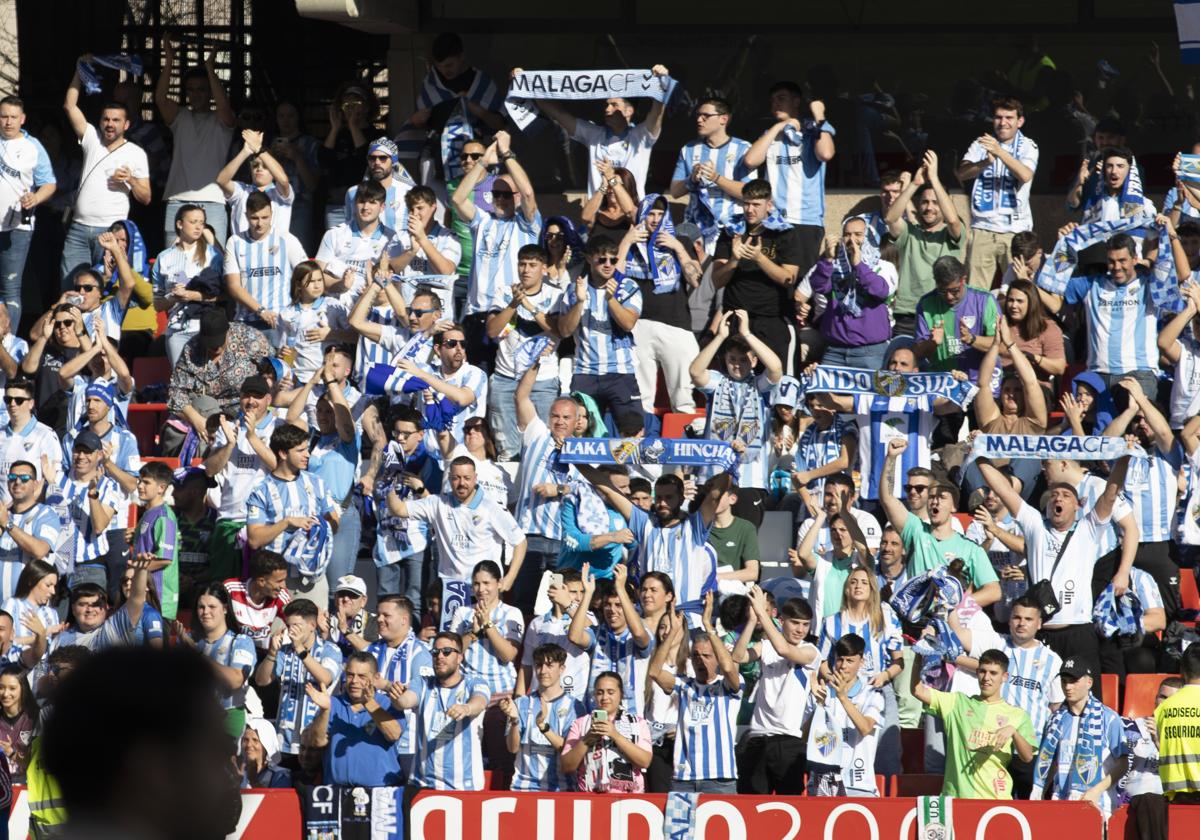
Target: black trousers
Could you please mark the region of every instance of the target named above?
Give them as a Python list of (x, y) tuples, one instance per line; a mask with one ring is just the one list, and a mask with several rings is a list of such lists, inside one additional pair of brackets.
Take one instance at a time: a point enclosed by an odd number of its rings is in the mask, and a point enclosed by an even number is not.
[[(1066, 626), (1061, 629), (1042, 629), (1038, 634), (1038, 638), (1049, 647), (1065, 661), (1070, 658), (1087, 662), (1095, 675), (1101, 673), (1100, 653), (1097, 634), (1091, 623)], [(1092, 692), (1097, 698), (1101, 698), (1101, 679), (1094, 679), (1092, 688)]]
[(807, 766), (805, 743), (801, 738), (788, 735), (760, 735), (746, 739), (737, 750), (738, 776), (738, 792), (762, 795), (802, 795), (804, 788), (804, 774)]
[(497, 349), (497, 344), (488, 337), (486, 331), (487, 313), (465, 316), (462, 320), (463, 331), (467, 344), (466, 350), (467, 360), (471, 363), (482, 369), (488, 374), (492, 372)]
[(1024, 762), (1014, 753), (1008, 769), (1013, 781), (1013, 799), (1028, 800), (1031, 794), (1033, 779), (1033, 762)]
[(1168, 804), (1162, 794), (1146, 793), (1133, 796), (1129, 802), (1129, 813), (1125, 829), (1124, 840), (1168, 840)]
[(1177, 617), (1181, 606), (1181, 600), (1179, 582), (1180, 569), (1171, 559), (1169, 551), (1170, 543), (1166, 541), (1150, 542), (1140, 542), (1133, 566), (1150, 574), (1158, 585), (1163, 601), (1168, 622)]
[(662, 742), (652, 747), (652, 761), (646, 772), (646, 793), (669, 793), (673, 776), (674, 764), (674, 751), (675, 739), (673, 735), (662, 738)]
[(750, 314), (749, 332), (773, 350), (779, 358), (783, 367), (783, 374), (792, 376), (796, 376), (796, 357), (800, 351), (800, 343), (796, 334), (795, 321), (788, 312), (780, 315), (760, 315)]

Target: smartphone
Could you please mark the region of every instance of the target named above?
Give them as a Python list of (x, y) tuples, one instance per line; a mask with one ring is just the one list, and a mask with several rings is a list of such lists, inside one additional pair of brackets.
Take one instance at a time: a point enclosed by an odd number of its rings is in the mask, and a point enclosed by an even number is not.
[(564, 586), (564, 579), (562, 573), (551, 573), (549, 581), (549, 587), (556, 587), (560, 588)]
[(593, 723), (598, 722), (608, 722), (608, 715), (606, 710), (597, 709), (592, 712), (592, 719)]

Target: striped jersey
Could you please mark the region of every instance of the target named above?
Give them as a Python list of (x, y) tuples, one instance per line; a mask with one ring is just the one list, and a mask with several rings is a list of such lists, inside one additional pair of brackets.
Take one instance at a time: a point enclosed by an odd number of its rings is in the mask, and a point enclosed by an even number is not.
[[(685, 181), (693, 190), (684, 215), (685, 221), (698, 225), (702, 231), (714, 221), (718, 227), (726, 227), (742, 212), (738, 200), (726, 194), (714, 184), (699, 187), (707, 198), (702, 198), (691, 178), (694, 167), (698, 164), (711, 162), (719, 176), (732, 180), (744, 182), (750, 180), (751, 172), (745, 167), (744, 158), (751, 144), (739, 138), (731, 137), (723, 145), (713, 148), (701, 139), (693, 139), (682, 147), (672, 175), (672, 181)], [(713, 218), (711, 223), (706, 217), (710, 210)]]
[[(315, 718), (320, 710), (308, 696), (304, 686), (311, 684), (320, 687), (294, 651), (293, 644), (289, 640), (278, 652), (274, 669), (274, 677), (280, 681), (278, 713), (276, 719), (276, 728), (280, 737), (280, 751), (285, 754), (298, 755), (300, 746), (300, 737), (303, 731)], [(334, 685), (339, 683), (343, 658), (340, 650), (335, 643), (314, 636), (311, 653), (321, 666), (329, 671)]]
[(1004, 701), (1025, 711), (1030, 716), (1035, 737), (1039, 739), (1049, 718), (1051, 705), (1065, 701), (1059, 676), (1062, 661), (1058, 654), (1039, 641), (1025, 648), (1015, 646), (1009, 635), (990, 632), (977, 632), (972, 634), (972, 647), (966, 654), (976, 659), (987, 649), (1001, 650), (1009, 659), (1008, 676), (1000, 691)]
[(19, 643), (17, 639), (28, 638), (32, 636), (32, 632), (25, 626), (24, 621), (27, 616), (36, 616), (46, 628), (50, 628), (60, 623), (60, 619), (56, 610), (48, 604), (40, 606), (36, 605), (27, 598), (17, 598), (13, 596), (5, 599), (2, 606), (3, 610), (12, 616), (13, 626), (13, 639), (12, 650), (19, 654), (25, 650), (29, 645)]
[[(199, 264), (191, 255), (175, 245), (160, 252), (150, 270), (149, 280), (157, 297), (167, 297), (175, 285), (185, 285), (203, 270), (211, 265), (222, 277), (224, 273), (224, 254), (214, 246), (204, 243), (205, 252), (204, 261)], [(168, 327), (173, 331), (181, 330), (188, 323), (198, 319), (205, 304), (194, 302), (178, 302), (173, 304), (168, 313)]]
[[(849, 437), (857, 440), (859, 432), (857, 425), (840, 414), (834, 416), (833, 422), (825, 429), (820, 429), (815, 422), (809, 423), (798, 439), (793, 457), (793, 469), (797, 471), (812, 471), (829, 463), (840, 457), (842, 445)], [(811, 479), (805, 487), (816, 498), (823, 498), (825, 477)]]
[[(47, 504), (36, 503), (24, 512), (9, 509), (9, 523), (23, 532), (47, 543), (53, 553), (59, 543), (60, 533), (72, 529), (70, 522), (64, 522), (59, 512)], [(36, 558), (22, 550), (15, 542), (10, 532), (0, 534), (0, 597), (7, 599), (14, 597), (19, 576), (28, 562)], [(56, 563), (52, 554), (44, 558), (47, 562)], [(60, 571), (64, 573), (70, 570), (69, 566)], [(18, 626), (16, 635), (23, 635)]]
[(272, 221), (271, 232), (276, 233), (287, 233), (290, 229), (291, 216), (296, 195), (295, 185), (290, 185), (288, 196), (283, 196), (274, 182), (262, 189), (252, 184), (235, 181), (231, 183), (232, 194), (226, 198), (226, 203), (229, 208), (230, 220), (230, 228), (234, 234), (245, 235), (249, 229), (246, 212), (246, 201), (253, 192), (262, 192), (270, 200), (272, 209)]
[[(378, 672), (381, 677), (391, 682), (409, 685), (417, 679), (432, 675), (432, 660), (429, 648), (411, 632), (397, 647), (390, 647), (381, 639), (371, 643), (366, 650), (376, 658)], [(415, 748), (414, 728), (416, 720), (416, 711), (406, 709), (402, 714), (403, 731), (397, 743), (397, 752), (402, 755), (412, 755)]]
[(819, 129), (802, 132), (789, 124), (769, 146), (763, 167), (771, 186), (773, 202), (788, 222), (794, 225), (824, 225), (826, 163), (817, 157), (815, 147), (821, 133), (836, 134), (835, 128), (824, 122)]
[(1151, 609), (1165, 609), (1161, 590), (1152, 575), (1133, 566), (1130, 570), (1130, 588), (1136, 596), (1143, 611), (1143, 625), (1145, 620), (1144, 613)]
[(0, 231), (23, 230), (32, 230), (35, 220), (31, 217), (28, 222), (24, 222), (20, 199), (25, 193), (34, 191), (44, 185), (56, 183), (53, 167), (44, 146), (24, 129), (20, 129), (18, 136), (11, 139), (0, 139)]
[[(622, 330), (613, 323), (608, 307), (607, 295), (604, 286), (597, 287), (589, 283), (587, 306), (573, 334), (576, 342), (574, 369), (575, 373), (593, 375), (616, 374), (635, 374), (636, 366), (633, 353), (634, 341), (633, 333)], [(636, 283), (630, 279), (617, 274), (618, 286), (615, 298), (623, 307), (640, 315), (642, 308), (642, 294)], [(573, 282), (565, 289), (555, 311), (561, 315), (572, 309), (578, 300)]]
[[(57, 477), (61, 463), (61, 446), (53, 430), (32, 416), (25, 427), (18, 431), (14, 430), (10, 423), (0, 429), (0, 475), (7, 475), (12, 464), (18, 461), (25, 461), (34, 465), (36, 473), (41, 479), (48, 477), (42, 475), (42, 456), (46, 457), (52, 475), (48, 476), (51, 482)], [(7, 504), (11, 501), (6, 481), (0, 487), (0, 502)]]
[[(1114, 501), (1111, 514), (1111, 526), (1104, 530), (1098, 545), (1098, 556), (1103, 556), (1117, 548), (1119, 541), (1119, 532), (1115, 524), (1133, 512), (1126, 492), (1119, 492)], [(1082, 520), (1104, 492), (1106, 485), (1105, 479), (1087, 472), (1075, 489), (1080, 500), (1076, 521)], [(1130, 469), (1134, 465), (1131, 458)]]
[(1106, 275), (1098, 277), (1074, 277), (1068, 283), (1064, 296), (1066, 303), (1082, 304), (1086, 315), (1088, 346), (1087, 369), (1104, 374), (1120, 374), (1140, 370), (1158, 370), (1159, 364), (1155, 308), (1150, 295), (1150, 278), (1138, 275), (1126, 284), (1119, 284)]
[(230, 691), (222, 680), (218, 692), (218, 698), (224, 709), (243, 709), (251, 675), (257, 663), (257, 655), (253, 640), (244, 634), (228, 631), (216, 641), (209, 642), (203, 638), (196, 640), (196, 646), (203, 655), (220, 665), (239, 669), (244, 673), (245, 681), (241, 687), (236, 690)]
[[(217, 508), (219, 518), (243, 522), (246, 517), (246, 503), (249, 492), (267, 471), (264, 463), (247, 439), (246, 429), (247, 419), (243, 416), (238, 418), (238, 438), (233, 451), (226, 465), (218, 475), (219, 501)], [(268, 411), (254, 429), (258, 438), (265, 443), (269, 442), (276, 424), (276, 414)], [(223, 429), (218, 427), (213, 439), (212, 452), (223, 448), (227, 442)]]
[(485, 313), (500, 309), (503, 291), (510, 288), (518, 281), (517, 266), (517, 255), (521, 247), (537, 242), (543, 223), (540, 212), (535, 213), (533, 220), (529, 220), (519, 208), (512, 218), (502, 219), (477, 207), (469, 225), (473, 233), (474, 249), (466, 303), (463, 316)]
[[(238, 235), (228, 238), (224, 261), (225, 277), (239, 275), (243, 288), (261, 307), (276, 313), (282, 310), (290, 300), (290, 287), (293, 269), (307, 258), (304, 248), (296, 237), (291, 234), (271, 233), (259, 240), (254, 240)], [(235, 321), (252, 322), (259, 320), (256, 313), (239, 303)]]
[(1176, 442), (1169, 454), (1164, 454), (1153, 444), (1145, 456), (1133, 455), (1129, 459), (1124, 488), (1128, 497), (1139, 529), (1141, 544), (1171, 540), (1177, 496), (1177, 475), (1182, 466), (1182, 450)]
[(909, 470), (915, 467), (929, 468), (931, 464), (930, 440), (938, 419), (933, 412), (935, 399), (931, 396), (917, 397), (892, 397), (869, 395), (858, 395), (854, 404), (859, 430), (859, 470), (864, 479), (863, 499), (877, 500), (888, 440), (901, 436), (908, 441), (908, 446), (900, 455), (893, 480), (893, 492), (897, 498), (904, 498), (901, 489)]
[[(106, 555), (109, 549), (107, 531), (96, 532), (91, 516), (88, 482), (78, 481), (64, 473), (55, 487), (48, 488), (46, 501), (58, 507), (60, 514), (65, 512), (74, 525), (76, 544), (74, 555), (77, 563), (91, 562)], [(114, 480), (106, 475), (100, 475), (96, 484), (100, 504), (114, 513), (108, 528), (122, 528), (125, 524), (127, 510), (123, 493)]]
[(1200, 219), (1200, 210), (1192, 205), (1186, 193), (1181, 194), (1177, 187), (1172, 187), (1167, 193), (1163, 201), (1162, 214), (1168, 214), (1173, 210), (1179, 209), (1181, 216), (1180, 221)]
[(600, 622), (588, 629), (589, 639), (588, 649), (591, 655), (591, 670), (588, 681), (588, 699), (592, 698), (595, 679), (606, 671), (613, 671), (620, 675), (623, 684), (622, 701), (622, 710), (633, 713), (639, 717), (643, 716), (645, 711), (645, 682), (649, 660), (653, 653), (654, 643), (652, 634), (648, 647), (641, 648), (628, 627), (616, 633), (607, 624)]
[[(516, 662), (503, 662), (499, 657), (486, 631), (465, 649), (463, 671), (469, 677), (483, 681), (492, 694), (513, 692), (516, 681)], [(525, 630), (523, 617), (519, 610), (499, 601), (489, 614), (488, 619), (495, 623), (500, 634), (515, 646), (520, 646)], [(449, 623), (449, 629), (464, 636), (471, 632), (475, 610), (474, 605), (466, 605), (459, 608)]]
[[(741, 380), (734, 380), (720, 372), (710, 370), (707, 384), (699, 389), (708, 401), (704, 437), (729, 442), (740, 441), (746, 446), (739, 458), (736, 476), (739, 487), (767, 489), (770, 470), (771, 397), (775, 387), (765, 373), (751, 376)], [(698, 470), (698, 479), (707, 480), (723, 471), (720, 467), (706, 466)]]
[(514, 700), (518, 713), (518, 721), (508, 720), (507, 727), (517, 726), (520, 733), (520, 749), (516, 756), (514, 772), (510, 788), (514, 790), (557, 792), (571, 789), (568, 776), (561, 770), (558, 751), (541, 731), (537, 722), (544, 706), (546, 710), (545, 722), (553, 732), (564, 739), (572, 723), (585, 712), (583, 704), (568, 693), (547, 702), (538, 694), (522, 696)]
[[(380, 218), (382, 224), (393, 230), (399, 230), (407, 225), (408, 214), (405, 197), (416, 184), (401, 165), (398, 172), (394, 172), (391, 178), (391, 184), (385, 187), (386, 194)], [(345, 200), (345, 219), (355, 220), (357, 216), (355, 205), (358, 184), (347, 189)]]
[(519, 526), (526, 532), (557, 540), (563, 538), (560, 517), (562, 502), (561, 497), (542, 498), (533, 489), (536, 485), (546, 483), (566, 485), (570, 478), (570, 466), (559, 462), (560, 448), (555, 442), (548, 428), (541, 418), (534, 416), (522, 432), (522, 444), (517, 475), (516, 516)]
[[(564, 671), (560, 681), (565, 692), (579, 700), (584, 700), (587, 694), (590, 659), (588, 651), (573, 644), (567, 636), (573, 615), (564, 612), (561, 616), (555, 616), (553, 609), (543, 615), (531, 618), (527, 627), (522, 648), (521, 666), (533, 669), (533, 651), (545, 644), (557, 644), (567, 652), (567, 658)], [(582, 605), (576, 609), (585, 609)]]
[(326, 231), (318, 248), (315, 259), (322, 264), (326, 273), (341, 279), (349, 269), (353, 269), (355, 277), (353, 286), (357, 291), (366, 281), (366, 265), (378, 260), (385, 249), (396, 235), (394, 228), (378, 223), (369, 234), (364, 234), (354, 222), (345, 222)]
[(383, 330), (379, 343), (359, 334), (355, 358), (355, 379), (362, 383), (370, 367), (377, 364), (392, 365), (394, 357), (409, 337), (406, 320), (393, 310), (390, 305), (372, 306), (367, 315), (367, 322), (381, 326)]
[[(29, 346), (25, 339), (20, 338), (8, 331), (0, 341), (0, 345), (12, 358), (19, 366), (29, 352)], [(0, 405), (0, 427), (9, 424), (9, 414), (6, 406)], [(7, 374), (0, 370), (0, 390), (7, 386), (8, 379)]]
[(838, 640), (849, 634), (856, 634), (867, 642), (862, 668), (868, 677), (872, 678), (892, 665), (892, 653), (899, 652), (904, 646), (902, 629), (899, 620), (888, 603), (882, 603), (883, 625), (879, 634), (872, 634), (869, 618), (860, 622), (854, 622), (844, 610), (825, 617), (821, 625), (819, 637), (820, 657), (832, 668), (834, 664), (833, 648)]
[(713, 682), (702, 684), (695, 678), (676, 675), (675, 680), (675, 692), (678, 702), (678, 721), (674, 751), (674, 779), (678, 781), (694, 781), (738, 778), (734, 752), (737, 730), (737, 714), (742, 701), (745, 683), (739, 674), (739, 688), (731, 691), (719, 675)]
[(436, 677), (418, 677), (408, 687), (418, 695), (416, 741), (411, 783), (418, 787), (442, 790), (483, 790), (483, 775), (481, 740), (483, 714), (452, 720), (446, 713), (453, 706), (467, 704), (473, 696), (479, 695), (490, 700), (491, 692), (484, 680), (463, 675), (455, 686), (442, 687)]
[[(283, 480), (269, 473), (262, 476), (251, 490), (246, 502), (247, 524), (273, 524), (292, 516), (309, 516), (319, 518), (329, 514), (337, 505), (327, 491), (324, 482), (317, 476), (303, 469), (295, 480)], [(286, 555), (286, 548), (296, 529), (289, 526), (270, 543), (262, 548)]]
[(102, 323), (107, 338), (115, 342), (119, 342), (121, 335), (123, 323), (128, 304), (123, 305), (115, 294), (104, 299), (97, 308), (83, 313), (83, 324), (90, 338), (95, 339), (97, 318)]
[(653, 571), (661, 571), (669, 575), (675, 586), (676, 603), (679, 608), (702, 599), (705, 592), (716, 587), (716, 554), (707, 541), (710, 528), (699, 510), (668, 526), (663, 526), (639, 507), (633, 506), (629, 526), (637, 541), (636, 561), (641, 574)]

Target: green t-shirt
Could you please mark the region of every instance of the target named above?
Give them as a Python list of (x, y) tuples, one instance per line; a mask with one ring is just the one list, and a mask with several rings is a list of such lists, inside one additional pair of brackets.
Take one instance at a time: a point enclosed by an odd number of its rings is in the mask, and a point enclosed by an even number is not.
[(735, 570), (743, 569), (747, 560), (760, 561), (757, 531), (749, 521), (735, 516), (729, 526), (721, 528), (714, 525), (709, 532), (708, 543), (716, 550), (718, 566), (728, 566)]
[(174, 620), (177, 616), (179, 597), (179, 550), (178, 521), (174, 510), (168, 505), (161, 505), (147, 511), (140, 520), (134, 546), (135, 554), (150, 553), (161, 559), (170, 561), (170, 565), (152, 575), (160, 596), (162, 617), (167, 620)]
[(998, 581), (998, 577), (985, 551), (975, 543), (955, 532), (945, 539), (939, 540), (932, 535), (932, 527), (910, 512), (900, 535), (909, 558), (907, 566), (908, 575), (911, 577), (946, 566), (955, 559), (963, 559), (974, 589), (978, 589), (985, 584)]
[(935, 288), (931, 268), (938, 258), (947, 255), (963, 257), (966, 242), (965, 225), (957, 239), (951, 238), (949, 226), (945, 226), (936, 231), (928, 232), (907, 220), (895, 242), (900, 254), (898, 270), (898, 284), (893, 303), (893, 312), (900, 314), (910, 315), (915, 313), (918, 301), (925, 294)]
[(1001, 728), (1011, 725), (1029, 744), (1034, 742), (1031, 720), (1026, 712), (1003, 701), (988, 703), (965, 694), (931, 690), (930, 712), (942, 719), (945, 731), (946, 757), (943, 796), (985, 799), (1012, 799), (1012, 780), (1007, 769), (1014, 753), (1012, 741), (998, 749), (991, 745), (992, 736)]
[[(450, 229), (459, 242), (461, 249), (461, 258), (456, 270), (460, 277), (469, 277), (473, 258), (473, 235), (468, 223), (463, 220), (451, 208), (451, 220)], [(452, 195), (462, 180), (458, 179), (447, 183), (448, 194)]]
[(933, 329), (939, 324), (943, 326), (944, 338), (929, 361), (929, 369), (942, 372), (960, 369), (976, 374), (981, 364), (984, 354), (973, 346), (962, 343), (959, 323), (962, 319), (975, 336), (996, 336), (998, 324), (998, 307), (994, 296), (989, 292), (968, 287), (963, 290), (963, 297), (954, 307), (950, 307), (942, 296), (935, 292), (924, 295), (918, 303), (918, 318), (917, 333), (918, 339), (932, 334)]

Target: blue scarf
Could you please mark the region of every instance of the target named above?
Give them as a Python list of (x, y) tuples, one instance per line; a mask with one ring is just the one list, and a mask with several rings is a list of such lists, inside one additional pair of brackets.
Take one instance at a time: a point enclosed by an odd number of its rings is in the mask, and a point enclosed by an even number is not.
[(922, 669), (923, 676), (939, 671), (944, 663), (953, 664), (958, 657), (964, 655), (965, 651), (960, 639), (944, 618), (938, 617), (930, 621), (929, 626), (934, 632), (930, 635), (922, 635), (912, 646), (913, 651), (925, 660)]
[(1150, 226), (1155, 222), (1151, 214), (1138, 211), (1137, 215), (1111, 222), (1097, 221), (1079, 226), (1058, 240), (1050, 256), (1044, 263), (1036, 278), (1037, 286), (1053, 294), (1063, 295), (1077, 264), (1078, 253), (1092, 245), (1107, 240), (1116, 234)]
[[(792, 226), (778, 209), (773, 207), (768, 215), (763, 219), (761, 224), (764, 229), (779, 232), (789, 230)], [(740, 214), (733, 217), (726, 228), (731, 234), (746, 234), (747, 226), (744, 214)]]
[(950, 372), (905, 374), (882, 370), (871, 370), (829, 365), (820, 365), (799, 377), (803, 394), (821, 392), (848, 395), (864, 395), (894, 397), (920, 397), (924, 396), (943, 397), (964, 408), (969, 405), (978, 391), (977, 387), (968, 381), (959, 381)]
[(572, 262), (581, 258), (584, 252), (585, 242), (579, 230), (567, 216), (552, 216), (545, 219), (542, 229), (539, 234), (538, 244), (549, 252), (546, 235), (548, 227), (552, 224), (557, 225), (565, 235), (565, 245), (572, 251)]
[[(1171, 313), (1178, 313), (1186, 307), (1186, 303), (1180, 291), (1181, 284), (1177, 275), (1176, 266), (1165, 225), (1157, 225), (1159, 241), (1159, 246), (1150, 281), (1150, 291), (1153, 303), (1160, 312)], [(1195, 282), (1195, 272), (1184, 282)]]
[(565, 440), (558, 457), (562, 464), (657, 464), (679, 466), (715, 466), (728, 472), (736, 462), (738, 457), (729, 444), (723, 441), (706, 439), (622, 438), (582, 438), (572, 437)]
[(919, 624), (931, 615), (942, 615), (958, 606), (963, 597), (962, 583), (950, 574), (945, 566), (919, 575), (908, 580), (894, 594), (890, 602), (894, 611), (901, 620), (911, 624)]
[(1044, 731), (1039, 751), (1035, 758), (1033, 790), (1030, 799), (1044, 799), (1047, 782), (1053, 772), (1053, 799), (1066, 799), (1073, 793), (1082, 793), (1100, 781), (1107, 750), (1105, 743), (1105, 707), (1094, 695), (1089, 694), (1082, 713), (1075, 743), (1074, 756), (1058, 756), (1061, 743), (1066, 739), (1072, 726), (1071, 713), (1066, 703), (1052, 714)]
[(446, 181), (456, 181), (462, 178), (464, 174), (461, 158), (461, 151), (466, 142), (474, 138), (474, 132), (467, 114), (465, 100), (460, 100), (459, 104), (454, 108), (441, 133), (439, 140), (439, 147)]
[(608, 533), (610, 529), (610, 521), (608, 508), (600, 494), (587, 482), (575, 481), (571, 483), (572, 492), (571, 497), (575, 503), (577, 522), (581, 531), (586, 534), (593, 535)]
[[(988, 215), (1006, 211), (1017, 212), (1017, 201), (1018, 185), (1016, 179), (1008, 168), (998, 156), (993, 158), (985, 169), (976, 177), (972, 191), (972, 209), (976, 215)], [(1019, 160), (1023, 134), (1018, 130), (1010, 144), (1001, 144), (1007, 146), (1013, 157)]]
[[(1135, 158), (1130, 161), (1129, 171), (1122, 186), (1118, 200), (1121, 216), (1125, 218), (1143, 214), (1144, 206), (1144, 198), (1139, 169)], [(1092, 192), (1085, 197), (1081, 210), (1083, 222), (1092, 223), (1100, 220), (1103, 206), (1103, 200), (1107, 193), (1102, 174), (1094, 177)]]
[(515, 378), (519, 380), (525, 373), (539, 361), (544, 351), (555, 343), (549, 335), (543, 334), (524, 339), (513, 352), (513, 365), (515, 373)]
[[(831, 274), (832, 296), (837, 299), (852, 317), (861, 317), (862, 308), (858, 301), (858, 296), (861, 291), (854, 266), (852, 266), (844, 243), (839, 243), (833, 264), (833, 269)], [(873, 270), (878, 266), (880, 259), (878, 244), (868, 235), (864, 240), (860, 250), (860, 262)], [(853, 220), (862, 220), (867, 226), (868, 234), (871, 230), (869, 217), (863, 215), (847, 217), (843, 222), (843, 232), (847, 223)]]
[(671, 293), (678, 289), (682, 268), (674, 253), (658, 244), (657, 237), (661, 231), (674, 236), (674, 224), (667, 206), (658, 227), (652, 230), (648, 228), (647, 216), (658, 200), (665, 200), (659, 193), (651, 193), (641, 200), (637, 214), (637, 224), (647, 224), (648, 237), (646, 242), (635, 243), (634, 247), (649, 272), (649, 278), (654, 281), (653, 293), (657, 295)]
[(1137, 596), (1131, 589), (1119, 598), (1116, 597), (1111, 582), (1095, 601), (1093, 612), (1093, 625), (1102, 638), (1110, 638), (1114, 636), (1141, 638), (1141, 619), (1144, 611)]
[(102, 86), (99, 73), (93, 64), (107, 68), (126, 72), (133, 76), (141, 76), (143, 72), (143, 65), (140, 56), (121, 53), (110, 55), (92, 55), (91, 63), (81, 60), (77, 61), (77, 70), (86, 95), (93, 95), (101, 92)]
[(1112, 461), (1128, 454), (1145, 454), (1139, 447), (1129, 446), (1123, 438), (1095, 435), (1081, 437), (1073, 435), (1027, 435), (982, 433), (977, 435), (972, 446), (971, 460), (981, 457), (1032, 460)]
[(1200, 182), (1200, 155), (1192, 154), (1180, 154), (1180, 165), (1177, 176), (1180, 181), (1192, 183)]
[[(364, 392), (370, 396), (380, 396), (387, 393), (412, 392), (423, 389), (427, 385), (419, 380), (413, 380), (410, 375), (392, 365), (377, 364), (372, 366), (367, 372), (364, 383)], [(411, 337), (397, 355), (397, 359), (416, 361), (426, 358), (433, 345), (433, 338), (420, 333)], [(408, 388), (410, 381), (417, 383)]]

